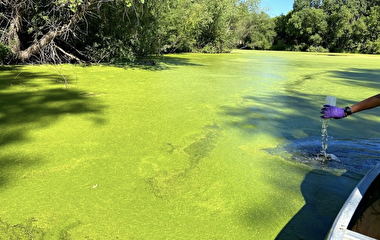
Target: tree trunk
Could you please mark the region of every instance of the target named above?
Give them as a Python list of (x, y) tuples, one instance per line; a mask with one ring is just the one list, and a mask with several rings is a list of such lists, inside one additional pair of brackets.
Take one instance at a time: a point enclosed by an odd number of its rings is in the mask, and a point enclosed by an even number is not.
[(57, 37), (70, 30), (71, 26), (75, 24), (83, 18), (91, 4), (97, 0), (89, 0), (88, 2), (82, 5), (80, 9), (78, 9), (69, 21), (69, 22), (65, 24), (59, 28), (54, 30), (51, 30), (47, 33), (41, 38), (26, 49), (25, 50), (16, 52), (16, 58), (21, 61), (24, 62), (37, 53), (46, 46), (50, 43)]
[(32, 56), (34, 55), (39, 51), (45, 46), (49, 44), (55, 37), (63, 33), (62, 31), (49, 31), (48, 33), (44, 35), (41, 39), (34, 43), (26, 49), (22, 51), (20, 51), (15, 55), (17, 55), (17, 59), (21, 60), (23, 62), (27, 60)]
[(15, 10), (15, 15), (13, 19), (11, 20), (9, 28), (8, 41), (8, 45), (10, 46), (12, 53), (16, 54), (16, 53), (20, 51), (20, 40), (18, 34), (19, 31), (21, 26), (21, 18), (20, 14), (18, 10)]

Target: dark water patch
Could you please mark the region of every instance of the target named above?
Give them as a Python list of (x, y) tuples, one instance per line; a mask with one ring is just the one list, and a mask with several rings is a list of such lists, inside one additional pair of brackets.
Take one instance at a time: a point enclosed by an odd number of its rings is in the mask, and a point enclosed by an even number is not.
[[(168, 197), (180, 194), (188, 190), (185, 187), (190, 185), (189, 183), (192, 176), (197, 173), (201, 161), (208, 157), (216, 146), (218, 140), (221, 135), (221, 128), (216, 124), (212, 125), (208, 125), (204, 127), (202, 132), (194, 135), (186, 136), (186, 144), (183, 146), (175, 146), (170, 143), (165, 143), (161, 149), (167, 153), (163, 154), (169, 159), (173, 159), (180, 156), (186, 158), (188, 164), (182, 168), (164, 169), (164, 166), (160, 165), (159, 161), (155, 161), (154, 157), (150, 157), (144, 160), (144, 165), (141, 169), (143, 176), (148, 176), (150, 177), (143, 177), (149, 185), (154, 195), (158, 198)], [(145, 172), (149, 172), (149, 168), (153, 168), (153, 175), (149, 176), (151, 174)], [(164, 161), (170, 164), (170, 160)]]
[(342, 71), (334, 70), (336, 71), (331, 71), (331, 75), (332, 73), (334, 77), (336, 77), (340, 78), (345, 80), (340, 82), (342, 84), (355, 87), (362, 86), (367, 87), (371, 89), (380, 89), (380, 83), (378, 80), (380, 76), (380, 70), (378, 69), (369, 69), (353, 68), (349, 68), (348, 70)]
[(0, 218), (0, 239), (59, 239), (66, 240), (72, 239), (71, 235), (68, 231), (82, 224), (78, 220), (72, 223), (61, 229), (51, 229), (40, 227), (41, 224), (38, 219), (34, 218), (29, 218), (26, 222), (17, 224), (12, 224)]
[(189, 161), (190, 169), (193, 169), (197, 167), (202, 159), (206, 158), (215, 147), (218, 139), (220, 135), (219, 130), (219, 126), (215, 125), (211, 126), (207, 126), (205, 129), (205, 135), (198, 139), (197, 139), (192, 143), (184, 148), (183, 150), (189, 157)]
[(33, 220), (29, 220), (31, 221), (27, 224), (18, 224), (14, 225), (4, 221), (0, 218), (0, 239), (42, 239), (46, 234), (44, 230), (40, 228), (36, 227), (31, 224)]
[(292, 142), (284, 147), (268, 150), (270, 153), (282, 155), (287, 159), (305, 164), (317, 169), (325, 169), (344, 170), (348, 172), (364, 175), (373, 167), (380, 162), (380, 139), (342, 139), (330, 138), (327, 153), (332, 155), (333, 159), (322, 161), (322, 157), (317, 157), (321, 150), (321, 140), (316, 137), (314, 138), (309, 138), (299, 139)]
[(315, 240), (324, 240), (340, 209), (353, 189), (361, 179), (361, 175), (346, 172), (341, 175), (338, 175), (325, 170), (316, 169), (307, 173), (300, 187), (305, 203), (303, 207), (297, 212), (281, 231), (275, 239), (276, 240), (292, 240), (296, 239)]

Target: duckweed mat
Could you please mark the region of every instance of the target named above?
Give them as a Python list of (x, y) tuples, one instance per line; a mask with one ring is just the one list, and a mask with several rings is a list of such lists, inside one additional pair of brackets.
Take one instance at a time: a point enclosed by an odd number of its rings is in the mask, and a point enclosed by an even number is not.
[[(380, 91), (378, 56), (354, 55), (342, 55), (338, 58), (325, 54), (243, 51), (236, 51), (229, 54), (208, 55), (204, 54), (179, 54), (153, 58), (157, 66), (78, 66), (74, 65), (2, 66), (0, 71), (0, 239), (323, 239), (340, 208), (360, 177), (343, 168), (338, 171), (317, 168), (292, 160), (291, 148), (292, 144), (320, 137), (319, 111), (326, 95), (336, 95), (338, 105), (346, 106)], [(378, 112), (372, 110), (340, 121), (332, 121), (328, 128), (331, 136), (342, 138), (378, 139), (380, 134)]]

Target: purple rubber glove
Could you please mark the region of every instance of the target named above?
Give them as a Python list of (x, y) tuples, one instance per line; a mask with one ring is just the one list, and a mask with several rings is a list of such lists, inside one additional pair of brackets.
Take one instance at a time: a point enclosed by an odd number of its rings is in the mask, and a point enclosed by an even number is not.
[(324, 105), (324, 106), (321, 110), (321, 114), (323, 114), (321, 117), (321, 118), (328, 119), (330, 118), (339, 119), (346, 117), (345, 113), (343, 108), (341, 108), (329, 105)]

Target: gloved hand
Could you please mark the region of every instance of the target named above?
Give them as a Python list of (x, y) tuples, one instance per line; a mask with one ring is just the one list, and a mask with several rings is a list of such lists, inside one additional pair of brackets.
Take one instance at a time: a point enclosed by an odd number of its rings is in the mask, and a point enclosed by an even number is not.
[(329, 105), (324, 105), (324, 106), (321, 110), (321, 114), (323, 114), (321, 117), (321, 118), (328, 119), (330, 118), (339, 119), (346, 117), (345, 113), (343, 108), (341, 108)]

